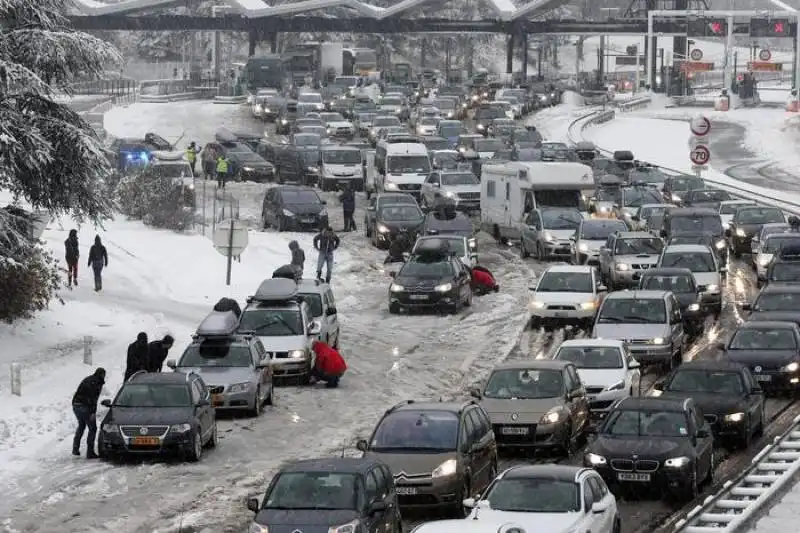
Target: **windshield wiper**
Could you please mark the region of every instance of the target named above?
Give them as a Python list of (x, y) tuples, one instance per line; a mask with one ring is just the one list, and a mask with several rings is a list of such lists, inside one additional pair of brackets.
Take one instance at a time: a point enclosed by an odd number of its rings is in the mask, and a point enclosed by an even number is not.
[(599, 322), (604, 322), (619, 323), (624, 322), (624, 319), (620, 317), (612, 316), (603, 316), (599, 317)]
[(261, 330), (265, 328), (276, 324), (280, 324), (284, 326), (290, 333), (294, 335), (298, 335), (294, 328), (281, 317), (274, 317), (270, 320), (252, 328), (243, 329), (242, 332), (247, 333), (257, 333)]

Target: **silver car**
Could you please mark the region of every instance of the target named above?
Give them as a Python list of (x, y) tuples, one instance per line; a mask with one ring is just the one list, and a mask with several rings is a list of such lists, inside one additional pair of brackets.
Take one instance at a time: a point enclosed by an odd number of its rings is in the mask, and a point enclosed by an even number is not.
[(532, 327), (556, 328), (571, 325), (586, 328), (590, 327), (602, 295), (606, 289), (601, 283), (599, 274), (594, 267), (582, 266), (556, 265), (548, 268), (530, 289), (533, 293), (529, 308)]
[(759, 233), (752, 238), (751, 245), (753, 266), (760, 281), (765, 281), (767, 269), (776, 254), (787, 240), (800, 238), (800, 233), (795, 232), (791, 232), (791, 226), (787, 223), (772, 223), (763, 225)]
[(701, 293), (701, 302), (704, 312), (719, 315), (722, 308), (722, 284), (723, 274), (727, 271), (726, 267), (721, 266), (717, 255), (709, 246), (693, 244), (678, 244), (665, 247), (658, 262), (658, 268), (687, 268), (692, 272)]
[(642, 272), (655, 266), (664, 247), (663, 240), (647, 232), (619, 232), (609, 237), (607, 242), (600, 250), (600, 272), (607, 285), (613, 290), (620, 288), (637, 286), (641, 278)]
[(599, 264), (600, 249), (607, 241), (608, 237), (617, 232), (624, 232), (629, 230), (627, 224), (621, 220), (613, 219), (584, 219), (572, 237), (570, 237), (570, 258), (572, 263), (577, 265), (590, 264)]
[(521, 241), (520, 246), (520, 253), (523, 258), (533, 255), (536, 259), (541, 261), (551, 257), (558, 257), (567, 258), (571, 255), (570, 239), (575, 233), (584, 218), (577, 209), (551, 208), (542, 208), (531, 211), (520, 228)]
[(421, 190), (421, 201), (423, 206), (435, 206), (438, 198), (444, 198), (450, 203), (454, 204), (456, 209), (467, 212), (480, 211), (481, 184), (479, 179), (470, 171), (448, 170), (432, 172), (423, 182)]
[(652, 204), (643, 204), (630, 219), (629, 223), (634, 231), (647, 231), (656, 233), (660, 230), (664, 215), (670, 208), (675, 207), (671, 204), (656, 203)]

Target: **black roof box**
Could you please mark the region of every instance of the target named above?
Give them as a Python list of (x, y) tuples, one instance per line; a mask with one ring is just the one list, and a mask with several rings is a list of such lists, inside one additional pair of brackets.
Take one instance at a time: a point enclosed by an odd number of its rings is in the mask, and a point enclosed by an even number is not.
[(231, 311), (212, 311), (200, 324), (196, 331), (196, 336), (201, 337), (230, 337), (235, 333), (239, 323), (239, 319), (235, 312)]
[(272, 277), (274, 280), (279, 278), (291, 280), (297, 282), (302, 278), (302, 272), (298, 266), (290, 264), (287, 264), (280, 267), (273, 272)]
[(577, 151), (587, 151), (596, 152), (596, 146), (593, 142), (585, 141), (581, 141), (576, 144), (575, 149)]
[(618, 150), (613, 153), (613, 159), (617, 161), (634, 161), (634, 156), (632, 152), (628, 150)]
[(297, 284), (293, 279), (279, 278), (272, 278), (265, 280), (261, 283), (252, 299), (258, 301), (285, 301), (293, 299), (297, 296), (298, 292)]

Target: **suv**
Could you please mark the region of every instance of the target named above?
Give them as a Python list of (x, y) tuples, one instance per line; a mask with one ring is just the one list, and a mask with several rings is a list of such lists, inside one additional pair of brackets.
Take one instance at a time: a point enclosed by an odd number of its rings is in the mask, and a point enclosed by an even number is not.
[(462, 500), (483, 492), (496, 476), (498, 465), (497, 446), (488, 414), (474, 401), (462, 403), (448, 402), (417, 402), (409, 400), (400, 403), (386, 411), (376, 426), (369, 440), (358, 440), (357, 447), (365, 453), (365, 458), (380, 459), (390, 466), (394, 475), (394, 481), (401, 508), (444, 508), (460, 519), (466, 515)]
[(672, 245), (665, 247), (658, 261), (658, 268), (685, 268), (691, 271), (701, 293), (701, 301), (703, 310), (714, 314), (718, 316), (722, 309), (722, 275), (727, 269), (720, 265), (717, 256), (710, 247), (702, 245), (683, 244), (681, 245)]
[(743, 253), (751, 253), (752, 249), (751, 241), (754, 236), (759, 233), (762, 226), (769, 223), (786, 223), (786, 218), (783, 212), (777, 207), (757, 206), (747, 206), (738, 208), (734, 215), (725, 234), (729, 237), (729, 243), (731, 251), (736, 258), (740, 258)]
[(206, 385), (211, 395), (212, 406), (219, 410), (245, 410), (252, 416), (259, 416), (264, 404), (272, 405), (274, 392), (270, 359), (261, 342), (254, 337), (237, 334), (238, 318), (233, 312), (213, 312), (201, 322), (191, 344), (187, 347), (177, 362), (173, 360), (167, 361), (167, 366), (177, 372), (202, 374), (210, 383)]
[(321, 199), (315, 190), (308, 187), (296, 186), (278, 186), (267, 189), (262, 206), (262, 227), (266, 229), (272, 226), (281, 232), (293, 229), (302, 230), (320, 230), (328, 226), (328, 215), (326, 207), (326, 201)]
[(454, 170), (452, 171), (436, 171), (431, 173), (422, 184), (421, 193), (421, 201), (423, 206), (434, 206), (438, 198), (443, 197), (452, 202), (456, 209), (467, 212), (480, 212), (481, 185), (479, 180), (472, 172)]
[(101, 405), (109, 408), (102, 421), (98, 439), (98, 453), (102, 459), (111, 459), (128, 455), (180, 455), (193, 462), (201, 460), (204, 447), (214, 448), (217, 444), (217, 430), (215, 409), (211, 406), (209, 390), (199, 375), (192, 373), (149, 373), (141, 371), (131, 376), (122, 386), (113, 400), (102, 400)]
[(311, 318), (320, 324), (320, 332), (317, 338), (338, 350), (340, 343), (340, 326), (334, 296), (330, 285), (317, 279), (303, 279), (298, 282), (298, 295), (308, 306)]
[(537, 282), (530, 287), (533, 294), (529, 307), (532, 328), (544, 327), (548, 329), (562, 327), (566, 325), (575, 325), (587, 329), (591, 327), (592, 321), (606, 287), (601, 284), (600, 276), (596, 268), (588, 266), (557, 265), (549, 268), (543, 273)]
[(264, 280), (254, 295), (248, 298), (239, 323), (238, 332), (257, 336), (270, 354), (270, 363), (275, 377), (296, 378), (303, 384), (310, 382), (310, 372), (314, 365), (314, 353), (311, 348), (312, 340), (321, 334), (321, 324), (313, 319), (310, 307), (301, 296), (296, 282), (288, 279), (277, 278)]
[(596, 317), (592, 334), (593, 338), (626, 340), (633, 357), (642, 364), (662, 364), (670, 369), (680, 363), (686, 346), (686, 337), (679, 303), (673, 294), (665, 291), (637, 290), (611, 293), (604, 299)]
[[(752, 239), (752, 248), (753, 264), (758, 280), (763, 281), (766, 277), (767, 269), (775, 257), (785, 245), (795, 246), (800, 245), (800, 233), (787, 231), (782, 231), (774, 233), (770, 233), (765, 236), (758, 238), (758, 235)], [(767, 226), (782, 226), (782, 224), (768, 224)], [(765, 232), (763, 228), (759, 233), (763, 235)]]
[(617, 232), (626, 232), (630, 230), (624, 221), (613, 219), (583, 219), (576, 231), (570, 238), (571, 258), (571, 262), (576, 265), (599, 263), (600, 248), (604, 246), (607, 241), (608, 237)]
[(706, 189), (706, 184), (702, 179), (692, 176), (668, 176), (664, 181), (662, 192), (665, 201), (677, 205), (681, 205), (685, 196), (690, 190), (699, 189)]
[(786, 246), (779, 251), (777, 257), (773, 259), (768, 268), (764, 280), (758, 279), (757, 283), (759, 288), (766, 284), (773, 283), (800, 283), (800, 246), (791, 244)]
[(664, 241), (648, 232), (618, 232), (608, 237), (606, 244), (600, 248), (600, 274), (612, 290), (620, 288), (632, 287), (637, 285), (643, 273), (655, 266), (664, 247)]
[(248, 498), (247, 507), (256, 515), (249, 528), (250, 532), (267, 532), (274, 528), (279, 531), (287, 527), (296, 531), (310, 531), (321, 530), (339, 533), (403, 533), (397, 494), (390, 469), (386, 464), (371, 458), (346, 458), (342, 457), (295, 461), (283, 467), (270, 483), (260, 505), (257, 498)]
[(540, 208), (531, 211), (520, 228), (520, 253), (522, 258), (526, 258), (533, 254), (537, 260), (542, 261), (551, 257), (570, 257), (570, 237), (574, 235), (583, 219), (582, 215), (577, 209), (563, 208)]
[(715, 210), (698, 208), (677, 208), (668, 210), (664, 217), (660, 236), (667, 242), (680, 235), (689, 234), (695, 235), (702, 233), (712, 235), (714, 239), (714, 247), (718, 250), (724, 248), (726, 232), (723, 228), (720, 217)]

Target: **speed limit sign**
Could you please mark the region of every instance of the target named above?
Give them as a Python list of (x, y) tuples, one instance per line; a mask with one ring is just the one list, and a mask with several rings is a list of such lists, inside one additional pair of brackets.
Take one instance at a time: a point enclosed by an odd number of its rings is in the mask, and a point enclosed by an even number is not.
[(705, 145), (696, 145), (690, 152), (690, 159), (693, 164), (699, 166), (703, 166), (707, 164), (710, 160), (710, 152), (709, 148)]
[(703, 58), (703, 53), (701, 49), (696, 48), (691, 50), (690, 55), (690, 59), (693, 61), (701, 61)]
[(761, 49), (759, 52), (759, 58), (760, 60), (765, 62), (770, 61), (772, 57), (771, 54), (770, 50), (766, 49)]

